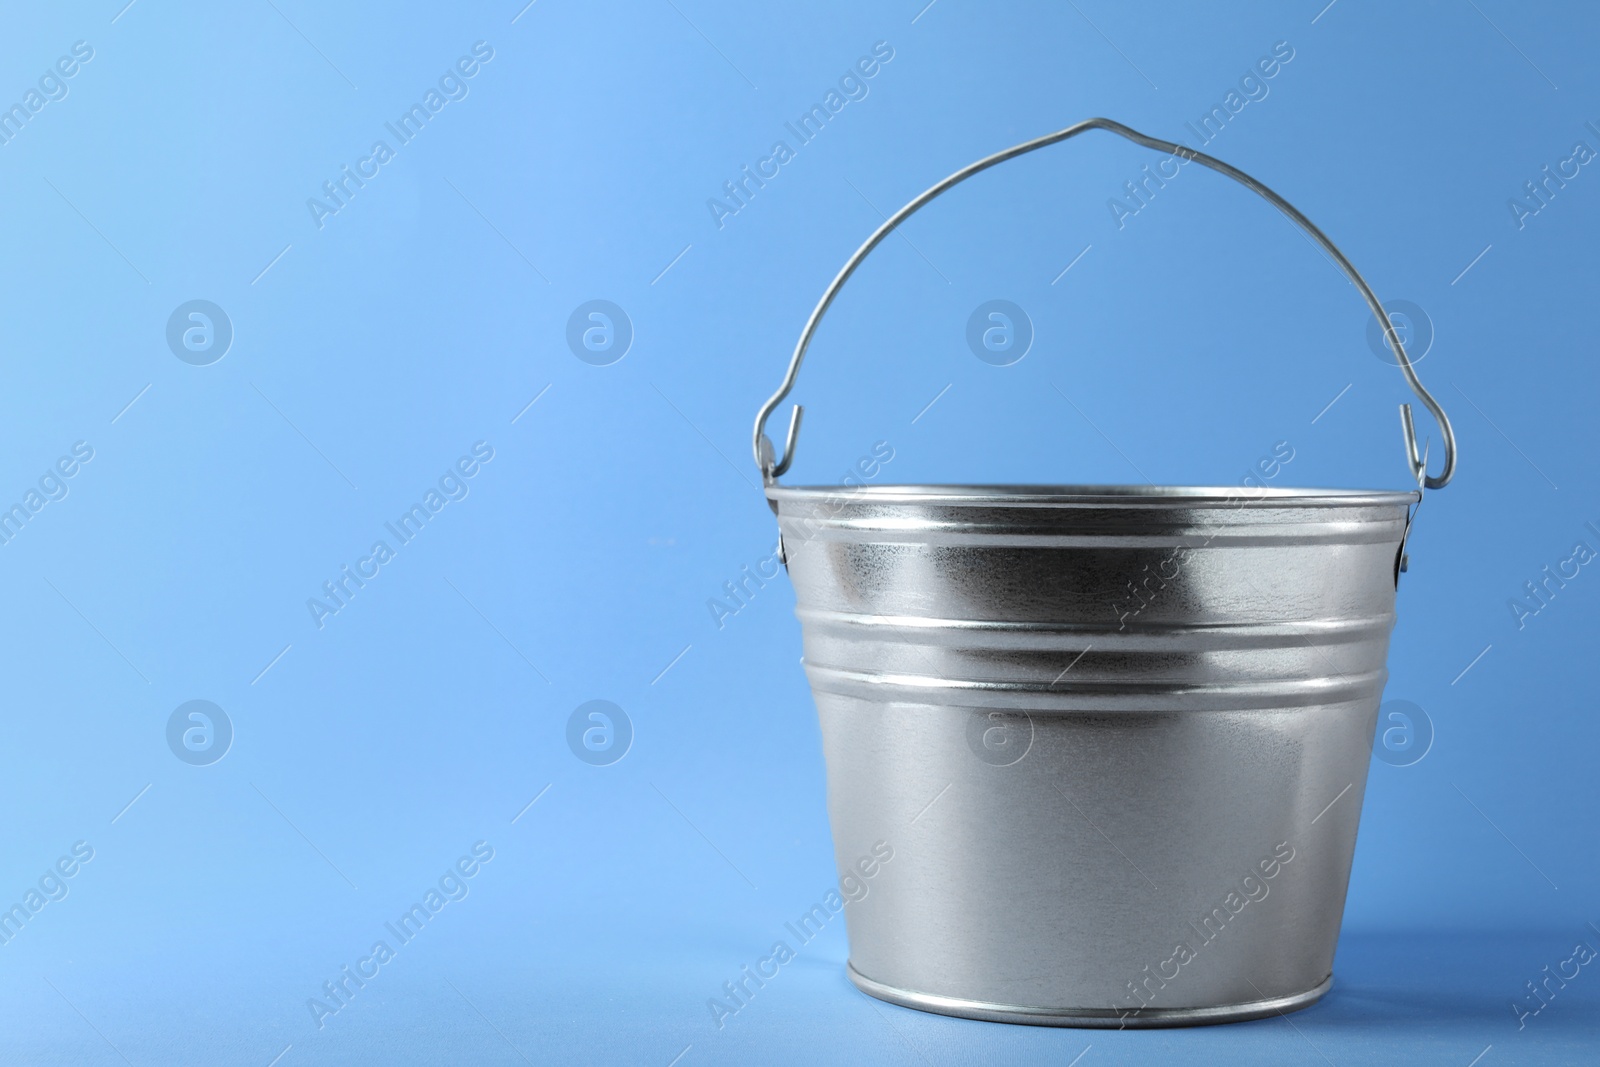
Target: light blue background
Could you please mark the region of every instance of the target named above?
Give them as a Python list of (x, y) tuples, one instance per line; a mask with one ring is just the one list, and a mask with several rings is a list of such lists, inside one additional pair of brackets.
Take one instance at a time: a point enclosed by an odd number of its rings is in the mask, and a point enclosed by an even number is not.
[[(11, 903), (79, 839), (96, 855), (0, 952), (0, 1062), (27, 1063), (679, 1062), (981, 1062), (1010, 1057), (1082, 1062), (1577, 1062), (1595, 1055), (1600, 978), (1585, 972), (1520, 1032), (1510, 1003), (1600, 921), (1594, 660), (1600, 580), (1585, 569), (1521, 630), (1506, 602), (1600, 523), (1593, 347), (1600, 171), (1589, 165), (1519, 230), (1506, 201), (1600, 126), (1599, 20), (1575, 4), (1243, 2), (1205, 13), (1179, 4), (733, 4), (706, 0), (370, 5), (96, 1), (8, 7), (0, 34), (0, 104), (16, 101), (80, 39), (95, 55), (0, 152), (0, 496), (8, 507), (80, 439), (95, 456), (0, 553), (5, 693), (0, 897)], [(774, 530), (749, 453), (749, 430), (822, 286), (882, 215), (969, 160), (1095, 114), (1176, 139), (1281, 40), (1295, 56), (1207, 148), (1280, 190), (1332, 235), (1385, 299), (1420, 304), (1437, 334), (1418, 370), (1453, 416), (1462, 447), (1459, 479), (1422, 508), (1401, 593), (1387, 695), (1426, 708), (1437, 737), (1421, 763), (1372, 770), (1333, 994), (1291, 1019), (1155, 1035), (1048, 1031), (929, 1017), (865, 999), (846, 984), (838, 921), (720, 1031), (704, 1003), (833, 883), (819, 740), (786, 581), (773, 582), (719, 630), (706, 601), (771, 550)], [(896, 449), (884, 480), (1234, 483), (1280, 440), (1296, 451), (1278, 484), (1401, 488), (1400, 374), (1367, 348), (1364, 306), (1331, 265), (1268, 206), (1213, 173), (1187, 169), (1119, 231), (1106, 204), (1154, 153), (1093, 133), (973, 180), (917, 217), (862, 270), (823, 326), (796, 396), (809, 410), (793, 483), (832, 482), (880, 439)], [(496, 849), (469, 889), (320, 1030), (305, 1003), (479, 839)], [(321, 630), (305, 605), (478, 440), (495, 458)], [(720, 229), (705, 204), (881, 40), (895, 55), (826, 129)], [(495, 57), (320, 230), (306, 204), (479, 40)], [(970, 310), (994, 297), (1022, 305), (1037, 329), (1029, 356), (1003, 369), (976, 360), (962, 338)], [(164, 338), (172, 309), (197, 297), (224, 307), (236, 333), (226, 357), (202, 368), (175, 359)], [(633, 748), (609, 768), (580, 763), (564, 741), (571, 710), (598, 697), (627, 709)], [(221, 762), (193, 768), (166, 747), (167, 716), (191, 698), (217, 702), (237, 733)], [(621, 362), (596, 368), (567, 348), (567, 316), (591, 298), (626, 308), (636, 337)]]

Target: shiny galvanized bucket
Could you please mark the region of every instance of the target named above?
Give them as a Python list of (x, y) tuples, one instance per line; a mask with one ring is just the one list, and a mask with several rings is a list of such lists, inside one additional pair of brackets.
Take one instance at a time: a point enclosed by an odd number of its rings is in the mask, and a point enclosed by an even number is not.
[[(1101, 1027), (1184, 1025), (1261, 1017), (1313, 1004), (1330, 986), (1411, 514), (1423, 488), (1441, 488), (1454, 473), (1455, 445), (1446, 416), (1421, 384), (1375, 295), (1327, 237), (1270, 189), (1212, 157), (1096, 118), (987, 158), (938, 183), (884, 223), (835, 277), (804, 330), (782, 387), (760, 410), (754, 442), (797, 598), (808, 675), (821, 717), (836, 855), (846, 898), (851, 980), (871, 996), (928, 1011), (998, 1021)], [(948, 187), (1006, 159), (1098, 127), (1232, 176), (1279, 207), (1340, 264), (1380, 320), (1406, 380), (1438, 421), (1445, 454), (1438, 476), (1418, 454), (1408, 406), (1400, 409), (1415, 491), (1094, 486), (963, 486), (781, 487), (800, 425), (797, 407), (781, 460), (763, 431), (766, 419), (789, 392), (818, 321), (855, 267), (900, 221)]]

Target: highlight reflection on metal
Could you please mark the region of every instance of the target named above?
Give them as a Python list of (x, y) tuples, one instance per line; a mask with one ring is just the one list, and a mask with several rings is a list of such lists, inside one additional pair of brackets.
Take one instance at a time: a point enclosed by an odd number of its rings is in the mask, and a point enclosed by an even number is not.
[(1150, 137), (1109, 119), (1092, 118), (1055, 132), (1017, 145), (970, 164), (926, 190), (888, 218), (849, 259), (824, 292), (801, 333), (781, 386), (759, 410), (754, 429), (753, 448), (756, 461), (768, 485), (784, 474), (791, 466), (804, 408), (797, 404), (793, 409), (782, 456), (777, 457), (764, 429), (769, 416), (793, 389), (807, 349), (821, 319), (846, 281), (870, 252), (910, 215), (951, 187), (1002, 162), (1094, 129), (1106, 130), (1148, 148), (1168, 152), (1203, 165), (1239, 182), (1277, 207), (1327, 252), (1358, 290), (1380, 324), (1410, 388), (1433, 415), (1439, 427), (1444, 447), (1443, 465), (1438, 475), (1428, 475), (1418, 450), (1410, 404), (1400, 405), (1403, 434), (1412, 481), (1422, 481), (1428, 489), (1443, 488), (1452, 478), (1456, 462), (1456, 445), (1452, 426), (1441, 406), (1421, 383), (1397, 333), (1374, 292), (1351, 263), (1324, 233), (1284, 198), (1254, 178), (1220, 160), (1177, 143)]
[(803, 623), (804, 663), (821, 719), (836, 858), (842, 874), (886, 842), (895, 856), (847, 912), (851, 981), (868, 994), (923, 1010), (990, 1020), (1074, 1026), (1172, 1026), (1262, 1017), (1313, 1004), (1329, 987), (1395, 615), (1396, 582), (1412, 506), (1454, 473), (1454, 442), (1443, 413), (1418, 381), (1392, 328), (1384, 324), (1410, 384), (1440, 422), (1447, 457), (1432, 477), (1406, 429), (1416, 490), (1390, 491), (1061, 485), (789, 487), (776, 484), (793, 456), (799, 408), (780, 461), (762, 428), (791, 387), (818, 319), (858, 263), (900, 220), (945, 188), (999, 161), (1095, 127), (1188, 156), (1241, 181), (1282, 208), (1334, 256), (1382, 318), (1376, 298), (1329, 241), (1280, 198), (1224, 163), (1097, 118), (999, 154), (956, 173), (895, 214), (851, 259), (812, 314), (780, 390), (761, 408), (755, 445)]

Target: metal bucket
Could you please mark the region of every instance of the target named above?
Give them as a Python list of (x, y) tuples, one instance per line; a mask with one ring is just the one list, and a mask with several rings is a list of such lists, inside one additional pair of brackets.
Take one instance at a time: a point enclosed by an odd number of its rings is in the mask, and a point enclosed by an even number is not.
[[(1269, 188), (1213, 158), (1097, 118), (984, 159), (939, 183), (886, 221), (836, 276), (802, 333), (783, 386), (760, 411), (754, 441), (802, 620), (806, 670), (820, 712), (837, 862), (846, 899), (851, 981), (872, 996), (922, 1010), (996, 1021), (1103, 1027), (1183, 1025), (1263, 1017), (1312, 1004), (1329, 988), (1413, 506), (1452, 477), (1456, 451), (1448, 420), (1421, 384), (1373, 292), (1325, 236)], [(763, 431), (766, 418), (790, 391), (815, 326), (854, 267), (904, 218), (945, 189), (1000, 161), (1098, 127), (1233, 176), (1286, 212), (1343, 267), (1380, 320), (1406, 379), (1438, 421), (1446, 457), (1436, 477), (1417, 451), (1408, 406), (1400, 409), (1415, 491), (1088, 486), (877, 486), (859, 489), (782, 487), (801, 420), (796, 408), (781, 461)]]

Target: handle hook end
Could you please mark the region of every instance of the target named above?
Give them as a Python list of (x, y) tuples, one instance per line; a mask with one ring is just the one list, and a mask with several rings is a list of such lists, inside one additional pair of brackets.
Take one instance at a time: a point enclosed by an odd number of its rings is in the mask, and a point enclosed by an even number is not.
[(759, 445), (761, 466), (765, 483), (771, 485), (788, 470), (792, 462), (804, 411), (803, 405), (796, 404), (793, 408), (781, 459), (774, 457), (772, 441), (762, 432)]
[(1401, 403), (1399, 407), (1402, 427), (1407, 456), (1412, 476), (1420, 488), (1437, 489), (1444, 487), (1449, 481), (1448, 461), (1446, 471), (1437, 476), (1427, 475), (1428, 449), (1419, 453), (1412, 410), (1410, 403)]

